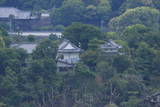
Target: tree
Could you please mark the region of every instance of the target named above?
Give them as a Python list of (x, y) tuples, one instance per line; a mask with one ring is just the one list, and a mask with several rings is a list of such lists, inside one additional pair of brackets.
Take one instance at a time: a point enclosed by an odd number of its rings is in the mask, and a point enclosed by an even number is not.
[(55, 59), (57, 54), (58, 43), (55, 41), (47, 39), (44, 40), (38, 44), (37, 48), (36, 49), (33, 53), (33, 59), (40, 59), (45, 57)]
[(110, 85), (109, 85), (108, 89), (109, 87), (108, 95), (111, 91), (112, 93), (110, 95), (110, 99), (112, 103), (114, 103), (118, 104), (124, 101), (124, 100), (128, 100), (127, 101), (131, 98), (132, 95), (132, 99), (134, 97), (136, 97), (135, 102), (136, 100), (135, 104), (137, 104), (138, 100), (137, 102), (137, 98), (139, 101), (140, 97), (140, 96), (145, 95), (147, 90), (145, 87), (143, 82), (142, 81), (141, 77), (138, 76), (134, 74), (130, 73), (125, 73), (127, 74), (120, 74), (114, 75), (114, 77), (109, 80)]
[(87, 5), (97, 5), (100, 1), (101, 0), (81, 0)]
[(121, 39), (127, 42), (130, 48), (136, 48), (138, 46), (139, 42), (145, 42), (152, 47), (156, 48), (154, 49), (158, 49), (158, 48), (160, 45), (159, 43), (160, 39), (159, 35), (160, 33), (159, 31), (157, 31), (150, 29), (143, 25), (137, 24), (135, 25), (134, 25), (126, 27), (122, 34), (122, 38)]
[(83, 2), (80, 0), (65, 0), (60, 8), (55, 9), (52, 13), (53, 24), (57, 24), (68, 25), (72, 23), (73, 22), (78, 22), (82, 20), (82, 15), (84, 11), (84, 7), (85, 9)]
[(35, 40), (35, 39), (34, 35), (29, 35), (27, 38), (29, 42), (34, 42)]
[[(155, 63), (159, 62), (159, 51), (158, 51), (151, 47), (146, 43), (144, 42), (140, 42), (137, 49), (136, 49), (135, 53), (136, 57), (135, 55), (136, 58), (134, 63), (136, 63), (135, 66), (138, 71), (142, 71), (140, 73), (142, 74), (143, 78), (144, 79), (146, 84), (150, 84), (151, 85), (152, 83), (153, 87), (155, 85), (151, 82), (154, 80), (152, 77), (154, 75), (156, 81), (156, 75), (159, 75), (159, 71), (157, 66), (154, 65), (158, 65)], [(158, 79), (157, 81), (159, 81)], [(155, 59), (156, 58), (158, 59)]]
[[(85, 9), (85, 13), (83, 15), (85, 24), (86, 23), (95, 24), (95, 21), (97, 25), (100, 21), (98, 15), (97, 11), (98, 13), (96, 6), (92, 5), (88, 5)], [(97, 24), (97, 22), (98, 22), (98, 23)]]
[(70, 40), (76, 45), (79, 46), (80, 43), (81, 47), (81, 48), (86, 50), (87, 48), (88, 50), (88, 44), (90, 40), (98, 38), (96, 39), (102, 39), (104, 36), (102, 32), (96, 27), (91, 25), (78, 23), (73, 23), (73, 24), (66, 28), (63, 34), (64, 34), (64, 37)]
[[(70, 81), (70, 85), (71, 83), (73, 88), (70, 89), (77, 91), (76, 92), (78, 93), (72, 93), (74, 94), (78, 94), (74, 96), (75, 98), (76, 96), (74, 105), (77, 106), (92, 106), (96, 103), (94, 101), (94, 97), (93, 97), (95, 92), (97, 92), (93, 89), (96, 87), (95, 80), (95, 73), (90, 70), (89, 67), (88, 67), (82, 63), (78, 63), (75, 68), (74, 71), (75, 73), (74, 77), (72, 77), (75, 81), (73, 82), (74, 81)], [(73, 80), (71, 78), (69, 79)], [(70, 86), (69, 83), (68, 86)]]
[(97, 13), (99, 14), (97, 14), (101, 21), (102, 20), (106, 20), (104, 21), (108, 20), (111, 12), (111, 6), (108, 0), (100, 0), (100, 2), (97, 7)]
[(114, 68), (108, 63), (105, 61), (101, 61), (100, 63), (99, 61), (96, 67), (96, 71), (97, 73), (101, 78), (104, 83), (103, 84), (107, 83), (105, 82), (107, 81), (111, 78), (113, 77), (116, 72)]
[(125, 0), (123, 4), (121, 6), (121, 10), (120, 8), (121, 12), (123, 12), (127, 10), (127, 9), (139, 7), (143, 6), (152, 7), (153, 7), (153, 1), (155, 0)]
[(148, 7), (138, 7), (136, 8), (127, 10), (126, 12), (119, 16), (115, 18), (111, 19), (111, 21), (109, 23), (109, 27), (112, 31), (119, 32), (119, 33), (123, 30), (124, 30), (125, 27), (135, 24), (141, 24), (146, 26), (150, 26), (150, 28), (151, 28), (158, 31), (159, 29), (160, 12), (156, 9)]
[(158, 0), (152, 0), (153, 3), (156, 8), (160, 9), (160, 1)]
[(137, 46), (137, 44), (141, 41), (143, 41), (147, 33), (149, 33), (149, 29), (143, 25), (137, 24), (135, 25), (134, 25), (126, 27), (122, 35), (123, 35), (123, 38), (122, 39), (126, 41), (127, 41), (127, 42), (130, 48), (131, 47), (132, 48)]
[(0, 47), (9, 47), (11, 41), (10, 40), (8, 36), (8, 34), (4, 29), (0, 28)]
[(10, 67), (6, 67), (4, 73), (5, 71), (5, 74), (2, 79), (2, 83), (1, 81), (0, 86), (1, 88), (0, 89), (2, 93), (2, 94), (0, 95), (4, 97), (0, 98), (0, 100), (5, 102), (6, 105), (15, 105), (17, 98), (18, 94), (16, 94), (17, 88), (16, 88), (18, 84), (17, 85), (18, 81), (18, 78), (16, 72), (11, 69)]
[(76, 0), (66, 0), (66, 2), (65, 0), (60, 8), (58, 8), (54, 9), (52, 13), (53, 24), (56, 24), (69, 25), (74, 22), (82, 22), (96, 25), (100, 25), (100, 24), (102, 20), (107, 21), (110, 17), (111, 8), (110, 4), (108, 0)]
[(90, 40), (88, 44), (88, 48), (92, 50), (98, 50), (101, 44), (105, 43), (104, 42), (103, 40), (93, 39), (91, 40)]
[(116, 56), (113, 61), (113, 65), (117, 70), (117, 72), (123, 72), (129, 68), (131, 67), (131, 60), (128, 56), (122, 55), (120, 56)]
[(113, 12), (114, 11), (120, 10), (119, 9), (125, 0), (110, 0)]
[(4, 48), (5, 47), (5, 43), (2, 37), (0, 35), (0, 48)]
[(62, 83), (61, 79), (59, 77), (56, 72), (56, 65), (55, 60), (50, 58), (45, 57), (43, 58), (34, 60), (30, 63), (29, 67), (25, 73), (26, 79), (24, 79), (25, 83), (23, 86), (24, 86), (25, 90), (28, 94), (25, 97), (28, 101), (30, 103), (34, 106), (43, 106), (41, 107), (50, 106), (54, 106), (55, 103), (59, 98), (61, 94), (59, 92), (59, 87), (61, 87), (61, 83)]
[(134, 96), (131, 96), (127, 102), (123, 102), (122, 101), (121, 106), (126, 107), (134, 107), (138, 106), (138, 105), (141, 101), (142, 100)]
[(21, 49), (7, 49), (5, 48), (3, 49), (4, 48), (0, 49), (0, 60), (1, 58), (0, 65), (1, 65), (0, 70), (0, 74), (4, 74), (4, 72), (6, 68), (6, 67), (10, 67), (13, 71), (18, 72), (21, 70), (21, 67), (25, 66), (25, 62), (27, 57), (27, 54), (25, 50)]
[(27, 10), (34, 10), (32, 9), (36, 10), (39, 9), (37, 10), (44, 9), (49, 9), (53, 7), (53, 5), (59, 6), (63, 0), (59, 0), (58, 2), (54, 0), (44, 0), (46, 1), (42, 0), (38, 0), (40, 1), (34, 0), (29, 0), (31, 1), (25, 0), (13, 0), (15, 1), (11, 0), (3, 0), (1, 4), (1, 5), (11, 7), (17, 7), (24, 10), (24, 9)]
[(105, 37), (108, 41), (110, 39), (115, 40), (119, 39), (119, 37), (117, 33), (115, 32), (106, 32), (105, 35), (107, 37)]
[(91, 68), (95, 68), (97, 63), (98, 57), (98, 52), (91, 50), (87, 50), (89, 51), (84, 52), (81, 57), (81, 58), (84, 63), (85, 64)]

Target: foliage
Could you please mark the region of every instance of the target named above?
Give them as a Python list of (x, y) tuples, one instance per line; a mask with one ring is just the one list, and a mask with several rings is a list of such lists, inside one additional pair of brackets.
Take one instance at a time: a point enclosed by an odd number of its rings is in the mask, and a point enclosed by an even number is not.
[(131, 60), (128, 56), (122, 55), (120, 56), (116, 56), (113, 61), (113, 65), (117, 70), (117, 72), (123, 72), (127, 70), (129, 67), (130, 69), (131, 64)]
[(29, 42), (34, 42), (35, 40), (34, 35), (28, 35), (28, 37), (27, 38)]
[[(87, 0), (89, 1), (73, 0), (66, 0), (66, 2), (65, 0), (60, 8), (58, 8), (54, 9), (52, 13), (53, 24), (58, 24), (69, 25), (74, 22), (83, 22), (90, 23), (90, 24), (94, 22), (96, 24), (100, 24), (100, 21), (103, 20), (107, 21), (109, 18), (109, 14), (111, 10), (111, 8), (110, 4), (108, 0), (93, 1)], [(95, 3), (96, 2), (98, 3)], [(94, 5), (95, 4), (97, 5)]]
[(93, 39), (89, 41), (88, 45), (89, 49), (94, 50), (98, 49), (101, 44), (104, 44), (104, 41), (103, 40)]
[(13, 0), (15, 1), (11, 0), (2, 0), (0, 3), (2, 5), (13, 7), (17, 7), (23, 9), (28, 9), (26, 10), (31, 9), (39, 10), (42, 9), (48, 9), (53, 7), (53, 5), (59, 6), (63, 0), (59, 0), (58, 2), (54, 0), (38, 0), (40, 1), (34, 0), (29, 0), (31, 1), (25, 0)]
[(82, 15), (84, 11), (84, 5), (82, 1), (80, 0), (68, 0), (64, 1), (61, 7), (62, 8), (58, 8), (53, 11), (52, 14), (53, 23), (55, 24), (59, 24), (66, 25), (73, 23), (71, 22), (76, 22), (81, 20)]
[(56, 42), (52, 40), (46, 39), (41, 42), (39, 44), (36, 49), (33, 53), (33, 59), (37, 59), (46, 57), (55, 59), (55, 58), (57, 54), (57, 50), (58, 46), (57, 47), (57, 42)]
[(125, 0), (122, 6), (121, 5), (121, 10), (122, 12), (128, 9), (133, 8), (144, 6), (151, 7), (154, 5), (153, 2), (155, 0)]
[(102, 32), (101, 33), (100, 29), (91, 25), (78, 23), (73, 23), (73, 24), (66, 28), (63, 34), (64, 34), (64, 37), (72, 41), (75, 45), (79, 46), (80, 43), (81, 47), (81, 48), (86, 50), (88, 48), (88, 44), (90, 40), (98, 38), (96, 39), (102, 39), (104, 36)]
[(109, 23), (109, 28), (114, 31), (119, 32), (125, 28), (125, 27), (135, 24), (141, 24), (146, 26), (150, 26), (150, 28), (152, 28), (156, 30), (159, 30), (159, 18), (160, 14), (159, 11), (153, 8), (147, 7), (138, 7), (136, 8), (127, 10), (126, 12), (121, 15), (117, 17), (112, 19)]
[(8, 47), (9, 46), (11, 41), (10, 40), (8, 36), (8, 34), (4, 29), (0, 28), (0, 47), (6, 47), (4, 46)]
[(21, 49), (7, 49), (5, 48), (3, 49), (4, 48), (0, 49), (0, 60), (1, 58), (0, 65), (1, 65), (0, 70), (0, 74), (3, 74), (4, 72), (6, 67), (10, 67), (11, 69), (18, 72), (19, 71), (20, 71), (21, 66), (24, 66), (25, 60), (25, 59), (27, 56), (26, 51), (25, 51)]
[(5, 43), (2, 37), (0, 37), (0, 48), (1, 48), (5, 47)]
[[(154, 107), (155, 105), (148, 103), (151, 101), (144, 102), (144, 99), (154, 93), (159, 92), (160, 88), (159, 84), (160, 82), (160, 51), (159, 10), (159, 0), (38, 0), (2, 0), (0, 3), (1, 6), (12, 6), (27, 10), (31, 10), (35, 11), (43, 9), (49, 9), (52, 14), (52, 20), (58, 30), (63, 30), (64, 38), (68, 39), (77, 46), (83, 49), (83, 51), (80, 56), (80, 61), (71, 69), (67, 72), (57, 72), (56, 58), (58, 45), (61, 40), (55, 37), (55, 35), (50, 35), (49, 39), (45, 39), (41, 41), (38, 41), (38, 45), (32, 54), (27, 54), (25, 50), (19, 49), (8, 48), (10, 43), (9, 36), (4, 30), (0, 29), (0, 107), (80, 107)], [(109, 54), (102, 51), (99, 46), (110, 39), (112, 39), (123, 47), (123, 48), (117, 51), (119, 52), (114, 54)], [(93, 24), (99, 26), (102, 20), (106, 21), (101, 27), (105, 26), (107, 32), (103, 32), (97, 27), (88, 24), (76, 23), (70, 24), (73, 22), (80, 22)], [(107, 23), (110, 18), (114, 18), (110, 22), (108, 27)], [(149, 6), (147, 7), (139, 7), (141, 6)], [(65, 30), (63, 26), (67, 26)], [(29, 37), (31, 41), (34, 39)]]
[(136, 47), (137, 43), (143, 40), (145, 37), (149, 29), (146, 27), (142, 25), (138, 24), (137, 24), (135, 25), (134, 25), (126, 27), (126, 28), (123, 33), (123, 39), (127, 41), (129, 46), (132, 47)]
[(156, 8), (160, 9), (160, 1), (158, 0), (154, 0), (152, 1), (155, 7)]

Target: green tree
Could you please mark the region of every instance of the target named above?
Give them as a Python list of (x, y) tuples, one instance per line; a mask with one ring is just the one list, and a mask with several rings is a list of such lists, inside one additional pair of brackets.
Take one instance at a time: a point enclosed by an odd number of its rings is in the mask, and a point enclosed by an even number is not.
[(117, 33), (115, 32), (106, 32), (105, 35), (107, 37), (105, 37), (108, 41), (110, 39), (115, 40), (119, 39), (119, 37)]
[(121, 6), (124, 2), (126, 0), (109, 0), (111, 4), (113, 12), (114, 11), (118, 11)]
[(121, 105), (123, 107), (134, 107), (138, 106), (138, 105), (141, 101), (142, 100), (134, 96), (131, 96), (127, 102), (122, 102)]
[(81, 47), (81, 48), (86, 50), (88, 48), (88, 44), (90, 40), (98, 38), (96, 39), (101, 39), (105, 36), (104, 35), (100, 30), (100, 29), (96, 27), (91, 25), (78, 23), (75, 23), (66, 28), (63, 34), (64, 34), (64, 37), (72, 41), (75, 45), (79, 46), (80, 43)]
[(101, 0), (81, 0), (87, 5), (97, 5), (100, 1)]
[(94, 23), (96, 22), (97, 24), (97, 20), (99, 24), (100, 21), (98, 15), (97, 11), (98, 13), (97, 8), (97, 7), (93, 5), (88, 5), (85, 9), (85, 13), (83, 15), (85, 24), (86, 23), (96, 24)]
[(97, 10), (98, 16), (100, 19), (101, 20), (105, 20), (109, 19), (109, 18), (111, 11), (111, 6), (108, 0), (100, 0), (100, 2), (97, 7)]
[(4, 74), (4, 72), (6, 68), (7, 67), (11, 68), (13, 71), (18, 72), (21, 70), (21, 67), (25, 66), (25, 63), (27, 56), (26, 50), (25, 52), (23, 49), (7, 49), (3, 48), (5, 49), (0, 49), (0, 61), (1, 59), (0, 63), (1, 67), (0, 68), (0, 74)]
[(153, 3), (156, 8), (160, 9), (160, 1), (158, 0), (152, 0)]
[(43, 59), (37, 59), (31, 62), (31, 63), (28, 69), (26, 70), (28, 70), (25, 75), (26, 75), (25, 84), (23, 85), (26, 90), (27, 94), (26, 98), (29, 98), (29, 102), (34, 106), (39, 106), (37, 105), (45, 106), (49, 106), (52, 105), (53, 107), (57, 100), (60, 96), (59, 90), (58, 90), (61, 85), (61, 81), (59, 77), (56, 72), (56, 64), (54, 60), (54, 59), (44, 57)]
[[(110, 101), (111, 103), (115, 103), (115, 101), (118, 105), (119, 104), (125, 100), (130, 101), (128, 100), (132, 97), (130, 96), (134, 97), (138, 97), (137, 98), (135, 101), (138, 99), (140, 99), (140, 96), (147, 94), (145, 93), (147, 89), (145, 87), (143, 82), (142, 81), (141, 77), (138, 76), (131, 73), (126, 73), (128, 74), (118, 74), (116, 75), (112, 78), (110, 80), (109, 90), (110, 90), (108, 94), (112, 96), (110, 96)], [(136, 101), (135, 104), (137, 103)]]
[(96, 71), (97, 73), (101, 78), (103, 82), (104, 85), (106, 82), (107, 81), (111, 78), (113, 77), (116, 72), (114, 68), (108, 63), (105, 61), (101, 61), (100, 63), (99, 61), (96, 67)]
[(123, 12), (127, 10), (127, 9), (139, 7), (143, 6), (152, 7), (153, 7), (153, 0), (125, 0), (122, 6), (121, 7), (121, 12)]
[(44, 40), (38, 44), (37, 48), (36, 49), (33, 53), (33, 59), (40, 59), (45, 57), (55, 59), (57, 54), (58, 43), (55, 41), (47, 39)]
[(141, 24), (147, 26), (151, 26), (149, 27), (155, 30), (159, 30), (159, 22), (160, 12), (156, 9), (148, 7), (138, 7), (136, 8), (127, 10), (126, 12), (115, 18), (111, 19), (111, 21), (109, 23), (109, 28), (113, 31), (118, 32), (122, 32), (120, 31), (124, 30), (125, 27), (135, 24)]
[(88, 48), (92, 50), (98, 50), (101, 44), (105, 43), (104, 42), (103, 40), (93, 39), (91, 40), (90, 40), (88, 44)]
[(81, 55), (82, 60), (84, 63), (85, 64), (91, 68), (95, 68), (97, 63), (98, 57), (98, 52), (91, 50), (89, 50), (85, 52)]
[(82, 16), (85, 8), (83, 2), (80, 0), (65, 0), (60, 8), (55, 9), (52, 13), (52, 15), (53, 23), (56, 24), (68, 25), (72, 23), (73, 22), (78, 22), (82, 20)]
[(5, 47), (5, 43), (2, 37), (0, 35), (0, 48), (4, 48)]
[(8, 47), (9, 47), (11, 41), (10, 40), (8, 36), (8, 34), (4, 29), (0, 28), (0, 47), (5, 47), (3, 46)]
[(122, 35), (123, 35), (123, 40), (126, 40), (130, 48), (131, 47), (136, 47), (137, 46), (137, 42), (138, 43), (141, 41), (143, 41), (146, 35), (149, 31), (149, 29), (143, 25), (137, 24), (135, 25), (134, 25), (126, 27)]
[[(152, 83), (153, 80), (159, 81), (160, 80), (156, 80), (156, 78), (157, 76), (155, 75), (159, 75), (159, 70), (157, 66), (156, 66), (159, 61), (159, 51), (158, 51), (151, 47), (146, 43), (144, 42), (140, 42), (138, 46), (138, 47), (135, 52), (136, 58), (135, 62), (133, 63), (137, 63), (134, 65), (136, 65), (136, 69), (142, 72), (139, 72), (142, 74), (143, 78), (145, 81), (145, 83), (151, 85), (151, 84), (156, 87), (155, 84)], [(155, 80), (153, 79), (154, 77), (155, 79)], [(156, 58), (158, 59), (155, 59)]]
[(34, 35), (29, 35), (27, 38), (29, 42), (34, 42), (35, 40), (35, 39)]
[(34, 8), (34, 10), (47, 9), (53, 8), (54, 5), (59, 6), (63, 0), (55, 1), (57, 0), (37, 0), (39, 1), (35, 0), (29, 0), (31, 1), (25, 0), (13, 0), (15, 1), (11, 0), (1, 0), (2, 2), (0, 4), (3, 5), (11, 7), (17, 7), (21, 9), (29, 10), (33, 10)]
[(15, 105), (16, 103), (16, 102), (18, 95), (16, 92), (17, 90), (17, 88), (16, 88), (18, 84), (18, 78), (16, 72), (11, 69), (10, 67), (6, 67), (5, 70), (5, 74), (2, 79), (2, 82), (0, 84), (1, 88), (0, 89), (2, 93), (1, 94), (2, 97), (0, 97), (2, 99), (0, 99), (2, 102), (3, 100), (5, 104), (9, 106), (10, 105)]
[(129, 68), (131, 67), (131, 60), (128, 56), (122, 55), (120, 56), (116, 56), (113, 61), (113, 65), (117, 70), (117, 72), (123, 72)]
[(122, 39), (126, 41), (128, 43), (129, 47), (134, 48), (136, 48), (138, 46), (139, 42), (145, 42), (150, 45), (150, 46), (156, 48), (157, 50), (160, 45), (159, 42), (160, 41), (160, 37), (159, 36), (160, 32), (155, 31), (150, 29), (145, 26), (139, 24), (135, 24), (137, 25), (134, 25), (126, 27), (122, 34)]

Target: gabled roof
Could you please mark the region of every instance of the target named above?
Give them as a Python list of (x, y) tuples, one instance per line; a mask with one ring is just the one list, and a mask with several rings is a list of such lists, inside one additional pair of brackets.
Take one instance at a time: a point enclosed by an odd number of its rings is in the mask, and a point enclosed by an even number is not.
[(116, 43), (112, 40), (110, 40), (104, 44), (103, 44), (99, 47), (102, 49), (118, 49), (122, 48), (122, 46)]
[(13, 7), (0, 7), (0, 18), (9, 18), (11, 14), (12, 15), (14, 16), (14, 19), (31, 19), (31, 12), (29, 11), (23, 11)]
[(64, 39), (66, 40), (62, 40), (64, 41), (59, 45), (58, 52), (71, 52), (69, 53), (76, 52), (81, 52), (82, 50), (73, 44), (68, 40)]

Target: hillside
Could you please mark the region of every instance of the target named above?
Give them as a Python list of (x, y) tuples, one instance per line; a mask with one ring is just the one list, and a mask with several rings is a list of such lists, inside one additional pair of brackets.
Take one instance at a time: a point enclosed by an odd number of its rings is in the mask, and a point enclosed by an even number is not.
[[(19, 8), (22, 13), (36, 15), (40, 13), (49, 13), (52, 21), (48, 26), (41, 24), (39, 19), (34, 20), (30, 19), (17, 19), (11, 16), (5, 20), (7, 23), (2, 23), (4, 19), (0, 17), (0, 107), (160, 107), (160, 35), (160, 0), (0, 0), (0, 7), (16, 7), (13, 9)], [(62, 31), (50, 33), (45, 36), (39, 34), (38, 31), (35, 36), (34, 33), (23, 36), (24, 32), (16, 31), (12, 33), (8, 31), (5, 26), (8, 24), (16, 24), (16, 21), (22, 21), (23, 27), (27, 28), (33, 25), (34, 29), (38, 29), (33, 21), (38, 20), (37, 26), (41, 28), (41, 32), (47, 29)], [(11, 25), (9, 29), (13, 29)], [(31, 20), (30, 24), (28, 20)], [(59, 36), (55, 34), (60, 34)]]

